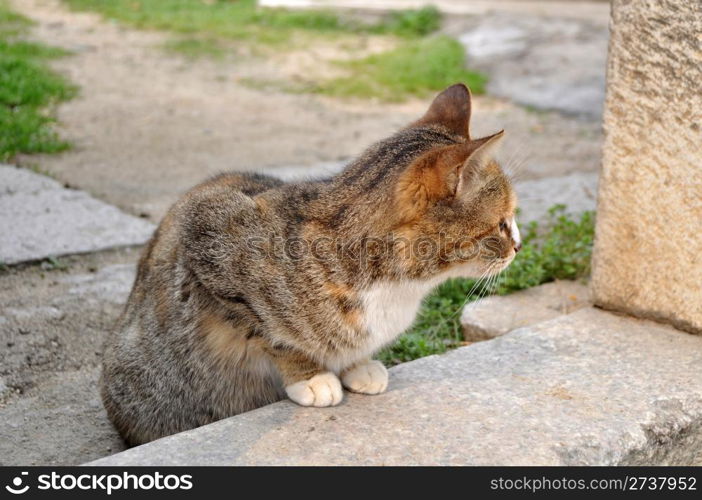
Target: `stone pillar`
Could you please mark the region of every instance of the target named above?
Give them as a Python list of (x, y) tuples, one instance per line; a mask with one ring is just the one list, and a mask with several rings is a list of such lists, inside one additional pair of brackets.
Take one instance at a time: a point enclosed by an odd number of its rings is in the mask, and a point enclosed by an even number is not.
[(595, 303), (605, 308), (666, 322), (691, 332), (702, 333), (702, 0), (613, 0), (604, 121), (605, 137), (599, 192), (592, 286)]

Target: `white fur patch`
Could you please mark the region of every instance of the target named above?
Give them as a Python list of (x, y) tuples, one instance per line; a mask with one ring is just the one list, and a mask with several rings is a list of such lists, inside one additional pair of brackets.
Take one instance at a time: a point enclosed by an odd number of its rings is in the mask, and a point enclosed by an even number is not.
[(338, 378), (334, 373), (328, 372), (324, 372), (313, 377), (308, 380), (301, 381), (286, 387), (285, 389), (288, 396), (291, 400), (302, 406), (326, 407), (338, 405), (343, 400), (343, 390), (340, 382)]
[(434, 288), (441, 283), (452, 277), (479, 277), (482, 273), (475, 264), (468, 264), (424, 281), (412, 280), (400, 282), (378, 282), (360, 294), (363, 307), (363, 323), (368, 335), (365, 344), (353, 351), (348, 351), (337, 357), (325, 360), (327, 368), (337, 373), (354, 364), (370, 357), (384, 346), (390, 343), (402, 333), (411, 326), (419, 310), (423, 298)]
[(375, 284), (361, 295), (364, 313), (363, 317), (364, 325), (369, 334), (369, 341), (365, 347), (368, 356), (392, 341), (412, 324), (418, 312), (422, 300), (436, 284), (433, 280), (426, 282), (415, 281), (395, 282), (383, 282)]
[(342, 373), (341, 378), (342, 384), (348, 389), (353, 392), (365, 394), (378, 394), (383, 392), (387, 389), (388, 381), (388, 374), (387, 370), (382, 363), (376, 360), (370, 361), (357, 365)]
[(516, 219), (513, 217), (511, 221), (511, 235), (514, 242), (515, 246), (518, 246), (521, 242), (521, 238), (518, 226), (516, 222)]

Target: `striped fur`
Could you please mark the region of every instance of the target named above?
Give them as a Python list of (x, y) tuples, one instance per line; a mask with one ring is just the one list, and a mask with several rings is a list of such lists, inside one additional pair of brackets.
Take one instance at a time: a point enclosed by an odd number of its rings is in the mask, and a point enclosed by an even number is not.
[[(138, 444), (266, 405), (287, 395), (301, 404), (322, 405), (335, 404), (342, 398), (337, 376), (353, 391), (376, 393), (387, 387), (387, 373), (369, 358), (410, 324), (425, 293), (449, 276), (475, 276), (505, 268), (517, 251), (512, 220), (516, 202), (511, 186), (490, 153), (502, 134), (475, 140), (469, 138), (470, 96), (466, 86), (455, 85), (439, 95), (423, 118), (371, 147), (337, 176), (325, 180), (286, 184), (259, 174), (222, 174), (190, 190), (166, 215), (140, 259), (136, 281), (124, 312), (107, 343), (101, 385), (104, 404), (117, 429), (129, 444)], [(434, 249), (427, 255), (413, 251), (425, 242)], [(466, 257), (465, 247), (480, 248)]]

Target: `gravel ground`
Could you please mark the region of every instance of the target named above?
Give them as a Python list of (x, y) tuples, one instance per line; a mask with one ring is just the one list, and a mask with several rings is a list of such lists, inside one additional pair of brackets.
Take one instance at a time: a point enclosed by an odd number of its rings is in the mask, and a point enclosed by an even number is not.
[(138, 249), (124, 249), (61, 259), (65, 269), (48, 270), (46, 265), (29, 265), (14, 267), (0, 274), (0, 444), (0, 465), (65, 465), (82, 463), (122, 449), (123, 444), (109, 422), (98, 396), (97, 381), (104, 339), (121, 311), (133, 281)]

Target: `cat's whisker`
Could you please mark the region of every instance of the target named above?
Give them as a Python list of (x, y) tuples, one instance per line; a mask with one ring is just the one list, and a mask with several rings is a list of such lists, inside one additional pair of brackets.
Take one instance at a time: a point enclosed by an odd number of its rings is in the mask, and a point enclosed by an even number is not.
[(504, 170), (506, 174), (512, 182), (516, 182), (522, 179), (523, 173), (523, 169), (526, 164), (531, 161), (533, 155), (530, 153), (525, 153), (528, 146), (523, 141), (518, 147), (514, 149), (505, 164)]
[(510, 165), (507, 174), (512, 182), (516, 182), (520, 181), (523, 177), (523, 170), (525, 165), (527, 164), (528, 160), (527, 158), (520, 158)]
[[(470, 298), (476, 291), (481, 284), (481, 281), (489, 276), (489, 274), (491, 271), (491, 266), (486, 269), (486, 270), (476, 281), (473, 286), (468, 293), (466, 297), (466, 301), (470, 300)], [(464, 304), (465, 306), (465, 301)]]
[(474, 293), (481, 284), (482, 280), (491, 278), (490, 273), (494, 268), (494, 264), (491, 264), (481, 275), (475, 282), (466, 296), (462, 304), (450, 315), (444, 318), (436, 324), (434, 326), (427, 334), (432, 335), (438, 331), (438, 329), (450, 321), (466, 307)]
[[(483, 298), (488, 288), (490, 282), (495, 275), (491, 274), (498, 264), (493, 262), (483, 274), (481, 278), (482, 279), (487, 276), (487, 281), (483, 285), (476, 299), (472, 301), (470, 301), (472, 296), (475, 291), (476, 287), (480, 282), (479, 280), (465, 299), (464, 303), (460, 307), (460, 309), (473, 307), (479, 300)], [(471, 304), (468, 304), (469, 300)]]
[(504, 163), (504, 170), (506, 174), (511, 180), (515, 180), (528, 159), (532, 155), (523, 153), (527, 146), (525, 142), (521, 142), (517, 147), (513, 149), (510, 155)]

